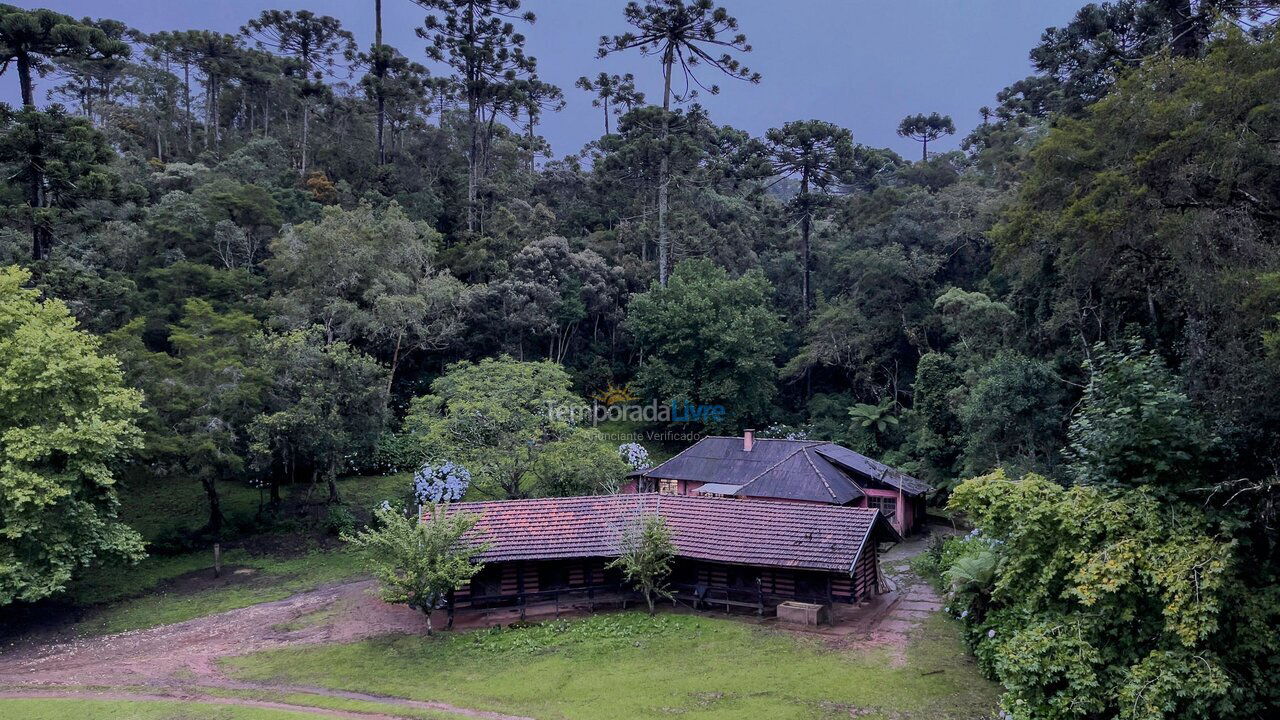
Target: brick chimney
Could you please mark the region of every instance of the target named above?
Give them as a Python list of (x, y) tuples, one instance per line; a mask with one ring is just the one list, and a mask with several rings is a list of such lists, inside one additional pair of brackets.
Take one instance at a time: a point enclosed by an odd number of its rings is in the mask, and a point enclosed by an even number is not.
[(754, 429), (745, 429), (743, 432), (743, 449), (746, 453), (752, 451), (754, 443)]

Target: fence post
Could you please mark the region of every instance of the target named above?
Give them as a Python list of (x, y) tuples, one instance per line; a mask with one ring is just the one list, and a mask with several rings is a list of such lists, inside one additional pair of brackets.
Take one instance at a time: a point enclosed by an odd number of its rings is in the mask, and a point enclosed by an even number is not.
[(214, 574), (215, 578), (220, 577), (221, 569), (221, 554), (220, 543), (214, 543), (213, 547), (214, 569)]

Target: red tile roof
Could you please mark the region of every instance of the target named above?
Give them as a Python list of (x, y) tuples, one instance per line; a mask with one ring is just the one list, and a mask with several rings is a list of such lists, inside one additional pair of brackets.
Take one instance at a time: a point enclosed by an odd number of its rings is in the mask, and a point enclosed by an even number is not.
[(875, 509), (802, 503), (729, 499), (649, 493), (462, 503), (451, 505), (452, 512), (472, 512), (481, 517), (467, 537), (470, 541), (491, 543), (491, 547), (481, 558), (486, 561), (538, 560), (580, 557), (616, 557), (620, 552), (622, 531), (644, 515), (656, 513), (664, 517), (680, 556), (705, 561), (747, 565), (850, 572), (866, 542), (872, 539), (897, 539), (897, 534)]

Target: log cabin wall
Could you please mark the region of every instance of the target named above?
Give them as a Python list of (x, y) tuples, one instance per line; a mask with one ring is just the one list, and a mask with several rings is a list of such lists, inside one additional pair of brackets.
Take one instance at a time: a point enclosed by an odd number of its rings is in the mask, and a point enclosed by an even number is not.
[[(853, 575), (808, 570), (714, 563), (680, 558), (675, 564), (670, 582), (683, 592), (700, 587), (721, 596), (738, 595), (753, 601), (759, 592), (766, 604), (771, 605), (790, 599), (818, 602), (854, 603), (871, 598), (878, 592), (875, 568), (875, 547), (867, 546)], [(466, 587), (455, 591), (453, 601), (456, 608), (513, 605), (526, 598), (530, 602), (549, 601), (556, 591), (570, 591), (591, 588), (624, 590), (627, 586), (618, 570), (605, 570), (610, 558), (582, 558), (563, 560), (498, 562), (487, 564)]]

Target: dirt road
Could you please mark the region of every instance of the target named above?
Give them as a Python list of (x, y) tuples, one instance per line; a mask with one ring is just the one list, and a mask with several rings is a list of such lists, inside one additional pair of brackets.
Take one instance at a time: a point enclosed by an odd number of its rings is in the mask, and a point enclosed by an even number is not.
[[(0, 689), (0, 698), (68, 698), (141, 701), (178, 700), (210, 704), (282, 709), (323, 717), (395, 720), (406, 716), (377, 712), (360, 712), (305, 705), (306, 696), (362, 701), (397, 707), (492, 720), (531, 720), (450, 705), (306, 687), (245, 684), (228, 679), (217, 665), (221, 658), (299, 645), (349, 642), (367, 637), (399, 632), (425, 633), (424, 617), (406, 607), (387, 605), (371, 595), (372, 580), (328, 587), (302, 593), (281, 601), (266, 603), (166, 626), (43, 646), (25, 646), (0, 654)], [(289, 695), (288, 702), (231, 696), (227, 693), (260, 694)], [(136, 692), (94, 690), (89, 688), (134, 688)]]

